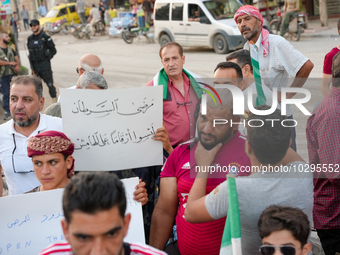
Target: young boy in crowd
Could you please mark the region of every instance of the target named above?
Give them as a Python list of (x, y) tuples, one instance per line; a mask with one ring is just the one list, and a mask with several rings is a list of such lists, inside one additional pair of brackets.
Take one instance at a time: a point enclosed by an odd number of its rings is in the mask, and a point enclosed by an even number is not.
[[(296, 208), (271, 205), (262, 212), (258, 224), (258, 229), (263, 244), (260, 248), (261, 255), (272, 255), (276, 254), (293, 255), (308, 255), (312, 248), (311, 243), (308, 243), (308, 237), (310, 233), (310, 227), (308, 217), (301, 210)], [(276, 252), (280, 250), (281, 253)]]

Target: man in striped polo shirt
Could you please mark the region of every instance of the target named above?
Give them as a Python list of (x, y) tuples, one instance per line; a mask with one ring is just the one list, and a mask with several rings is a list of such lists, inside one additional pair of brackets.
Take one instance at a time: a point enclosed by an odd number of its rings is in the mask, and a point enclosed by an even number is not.
[(50, 246), (43, 250), (39, 255), (89, 255), (91, 254), (102, 255), (165, 255), (165, 253), (158, 250), (147, 245), (128, 243), (124, 242), (123, 240), (127, 233), (131, 217), (131, 213), (125, 214), (126, 208), (126, 201), (125, 190), (123, 185), (116, 175), (103, 172), (95, 173), (82, 173), (72, 178), (65, 188), (63, 196), (63, 210), (65, 218), (62, 221), (62, 226), (65, 238), (69, 243), (57, 243)]

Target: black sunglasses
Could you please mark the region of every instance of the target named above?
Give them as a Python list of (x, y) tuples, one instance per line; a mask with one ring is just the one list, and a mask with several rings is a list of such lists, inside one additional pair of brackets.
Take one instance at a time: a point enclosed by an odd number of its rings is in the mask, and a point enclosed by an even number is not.
[(34, 24), (30, 24), (30, 27), (35, 27), (40, 25)]
[[(34, 172), (33, 168), (32, 170), (22, 169), (18, 169), (18, 172), (17, 169), (15, 167), (15, 159), (16, 157), (19, 162), (21, 161), (21, 163), (24, 162), (26, 163), (25, 160), (29, 161), (27, 163), (31, 161), (26, 154), (23, 158), (22, 155), (18, 155), (14, 156), (15, 152), (17, 147), (16, 148), (16, 143), (15, 134), (12, 134), (13, 138), (13, 140), (14, 148), (12, 152), (12, 166), (14, 173), (27, 173)], [(29, 166), (29, 164), (26, 165)]]
[[(79, 68), (77, 66), (76, 71), (78, 73), (79, 73)], [(81, 71), (82, 69), (85, 73), (85, 69), (81, 68), (80, 69)]]
[(188, 101), (190, 102), (185, 102), (179, 103), (177, 100), (176, 96), (173, 91), (172, 86), (171, 88), (172, 92), (175, 98), (175, 100), (177, 104), (177, 108), (181, 107), (179, 106), (191, 105), (192, 104), (192, 100)]
[(262, 245), (259, 250), (260, 251), (262, 255), (273, 255), (275, 252), (278, 247), (283, 255), (295, 255), (296, 253), (296, 248), (292, 246), (286, 245)]

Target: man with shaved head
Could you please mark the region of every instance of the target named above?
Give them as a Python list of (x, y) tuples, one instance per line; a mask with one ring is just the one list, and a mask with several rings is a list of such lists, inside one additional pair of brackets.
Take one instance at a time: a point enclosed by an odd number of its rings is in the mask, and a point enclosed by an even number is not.
[[(89, 53), (81, 57), (78, 62), (78, 66), (76, 69), (77, 74), (81, 77), (84, 72), (90, 72), (93, 74), (86, 75), (86, 79), (92, 83), (95, 87), (89, 84), (83, 86), (79, 83), (82, 83), (80, 78), (78, 80), (77, 85), (71, 87), (68, 89), (77, 89), (81, 88), (90, 89), (107, 89), (108, 87), (105, 78), (101, 75), (103, 75), (104, 71), (101, 60), (97, 55)], [(60, 96), (58, 102), (50, 105), (45, 111), (44, 113), (48, 115), (57, 117), (61, 117)], [(96, 81), (91, 81), (92, 78)]]
[[(90, 54), (86, 54), (81, 57), (78, 62), (78, 66), (76, 69), (77, 74), (78, 72), (79, 77), (86, 71), (93, 71), (99, 73), (103, 75), (104, 71), (101, 60), (97, 55), (89, 53)], [(77, 84), (73, 86), (68, 88), (71, 89), (75, 89), (77, 88)], [(60, 102), (60, 97), (59, 95), (58, 102)]]
[(94, 71), (99, 73), (102, 74), (104, 73), (104, 68), (102, 67), (102, 63), (100, 59), (97, 55), (93, 54), (90, 53), (83, 56), (82, 56), (78, 62), (78, 66), (76, 70), (80, 77), (85, 71)]

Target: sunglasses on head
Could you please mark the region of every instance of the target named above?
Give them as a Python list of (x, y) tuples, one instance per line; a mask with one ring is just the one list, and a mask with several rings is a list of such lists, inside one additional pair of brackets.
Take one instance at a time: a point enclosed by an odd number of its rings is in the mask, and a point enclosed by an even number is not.
[(85, 73), (85, 69), (77, 67), (76, 70), (77, 73), (79, 73), (79, 70), (83, 70)]
[(262, 245), (259, 250), (260, 251), (262, 255), (273, 255), (275, 252), (278, 247), (283, 255), (295, 255), (296, 253), (296, 248), (292, 246), (288, 245)]

